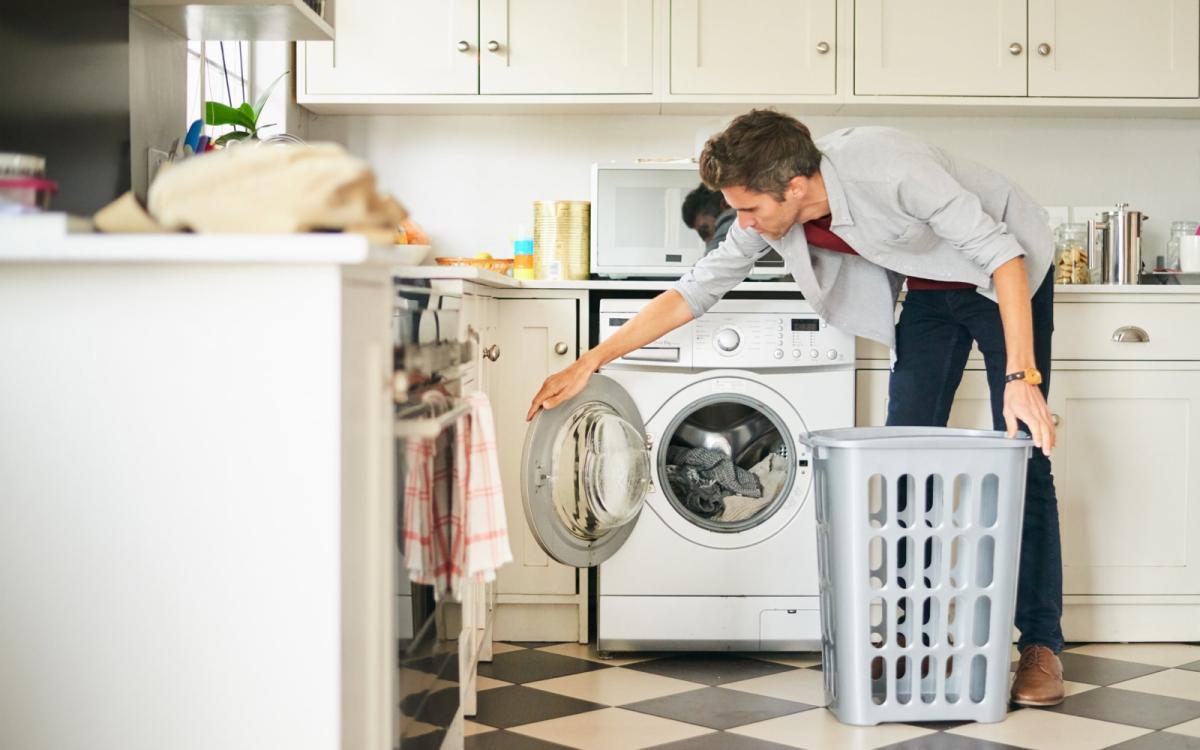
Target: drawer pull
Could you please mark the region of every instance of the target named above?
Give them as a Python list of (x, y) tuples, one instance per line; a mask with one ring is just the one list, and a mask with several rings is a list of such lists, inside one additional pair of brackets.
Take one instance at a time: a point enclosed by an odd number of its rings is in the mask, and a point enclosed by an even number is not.
[(1061, 422), (1061, 417), (1057, 414), (1052, 414), (1051, 420), (1053, 425), (1057, 427)]
[(1149, 334), (1142, 328), (1135, 326), (1122, 326), (1112, 333), (1112, 341), (1118, 343), (1147, 343), (1150, 339)]

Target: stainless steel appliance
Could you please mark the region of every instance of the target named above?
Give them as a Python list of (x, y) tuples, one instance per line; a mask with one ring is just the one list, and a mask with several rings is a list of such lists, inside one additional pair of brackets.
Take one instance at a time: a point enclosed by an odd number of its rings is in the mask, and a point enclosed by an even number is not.
[(1102, 260), (1102, 283), (1125, 285), (1138, 283), (1142, 265), (1141, 254), (1141, 237), (1142, 223), (1150, 218), (1141, 212), (1130, 208), (1127, 203), (1117, 203), (1113, 210), (1101, 212), (1093, 222), (1091, 231), (1093, 252), (1099, 252)]
[[(413, 439), (433, 440), (432, 501), (450, 503), (455, 424), (465, 407), (456, 402), (462, 392), (463, 380), (471, 370), (471, 343), (457, 337), (462, 298), (443, 294), (427, 286), (429, 282), (397, 280), (393, 315), (396, 483), (395, 488), (397, 528), (395, 563), (396, 595), (394, 605), (397, 646), (395, 714), (393, 718), (393, 748), (441, 748), (460, 705), (459, 648), (450, 625), (460, 619), (452, 603), (436, 598), (433, 586), (410, 582), (404, 555), (405, 488), (411, 467), (406, 464), (406, 443)], [(449, 524), (433, 534), (450, 532)]]
[[(688, 193), (701, 184), (697, 164), (691, 161), (677, 162), (615, 162), (594, 164), (592, 171), (592, 208), (590, 238), (591, 251), (590, 268), (592, 274), (609, 278), (660, 277), (678, 278), (705, 254), (704, 243), (695, 232), (683, 223), (681, 211), (683, 202)], [(783, 259), (772, 251), (760, 258), (751, 274), (751, 278), (770, 279), (786, 275)]]

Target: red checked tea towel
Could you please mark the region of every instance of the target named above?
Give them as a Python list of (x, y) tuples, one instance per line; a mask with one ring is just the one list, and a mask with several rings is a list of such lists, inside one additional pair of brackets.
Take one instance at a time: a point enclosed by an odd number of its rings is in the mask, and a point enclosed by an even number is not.
[(480, 391), (463, 397), (471, 408), (460, 424), (457, 440), (454, 483), (462, 500), (463, 550), (455, 550), (457, 559), (469, 577), (486, 582), (494, 580), (496, 570), (512, 559), (507, 529), (504, 500), (499, 469), (493, 417), (489, 399)]
[[(461, 545), (461, 504), (456, 502), (457, 490), (451, 481), (452, 434), (447, 430), (435, 439), (412, 438), (406, 441), (405, 450), (406, 473), (404, 491), (404, 507), (402, 536), (405, 560), (411, 581), (434, 586), (436, 595), (440, 598), (448, 594), (455, 596), (462, 571), (455, 563), (454, 548)], [(444, 395), (428, 393), (425, 400), (435, 404), (435, 413), (443, 413), (450, 405)]]

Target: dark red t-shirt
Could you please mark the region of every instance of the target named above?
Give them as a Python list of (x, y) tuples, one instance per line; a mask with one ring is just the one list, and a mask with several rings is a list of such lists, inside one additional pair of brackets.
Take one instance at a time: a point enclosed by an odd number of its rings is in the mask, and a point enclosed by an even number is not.
[[(840, 237), (831, 231), (831, 216), (826, 216), (803, 223), (808, 245), (832, 251), (857, 255), (856, 251)], [(973, 289), (975, 285), (959, 282), (944, 282), (909, 276), (907, 282), (909, 291), (934, 290)]]

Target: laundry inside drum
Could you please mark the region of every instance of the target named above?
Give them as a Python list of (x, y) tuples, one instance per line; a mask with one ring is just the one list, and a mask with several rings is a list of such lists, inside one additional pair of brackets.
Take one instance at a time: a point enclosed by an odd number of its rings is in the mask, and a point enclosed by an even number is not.
[(750, 404), (734, 401), (717, 401), (699, 406), (679, 419), (670, 433), (663, 466), (669, 498), (684, 515), (700, 525), (722, 531), (732, 531), (752, 525), (770, 516), (789, 481), (791, 469), (790, 450), (777, 418)]

